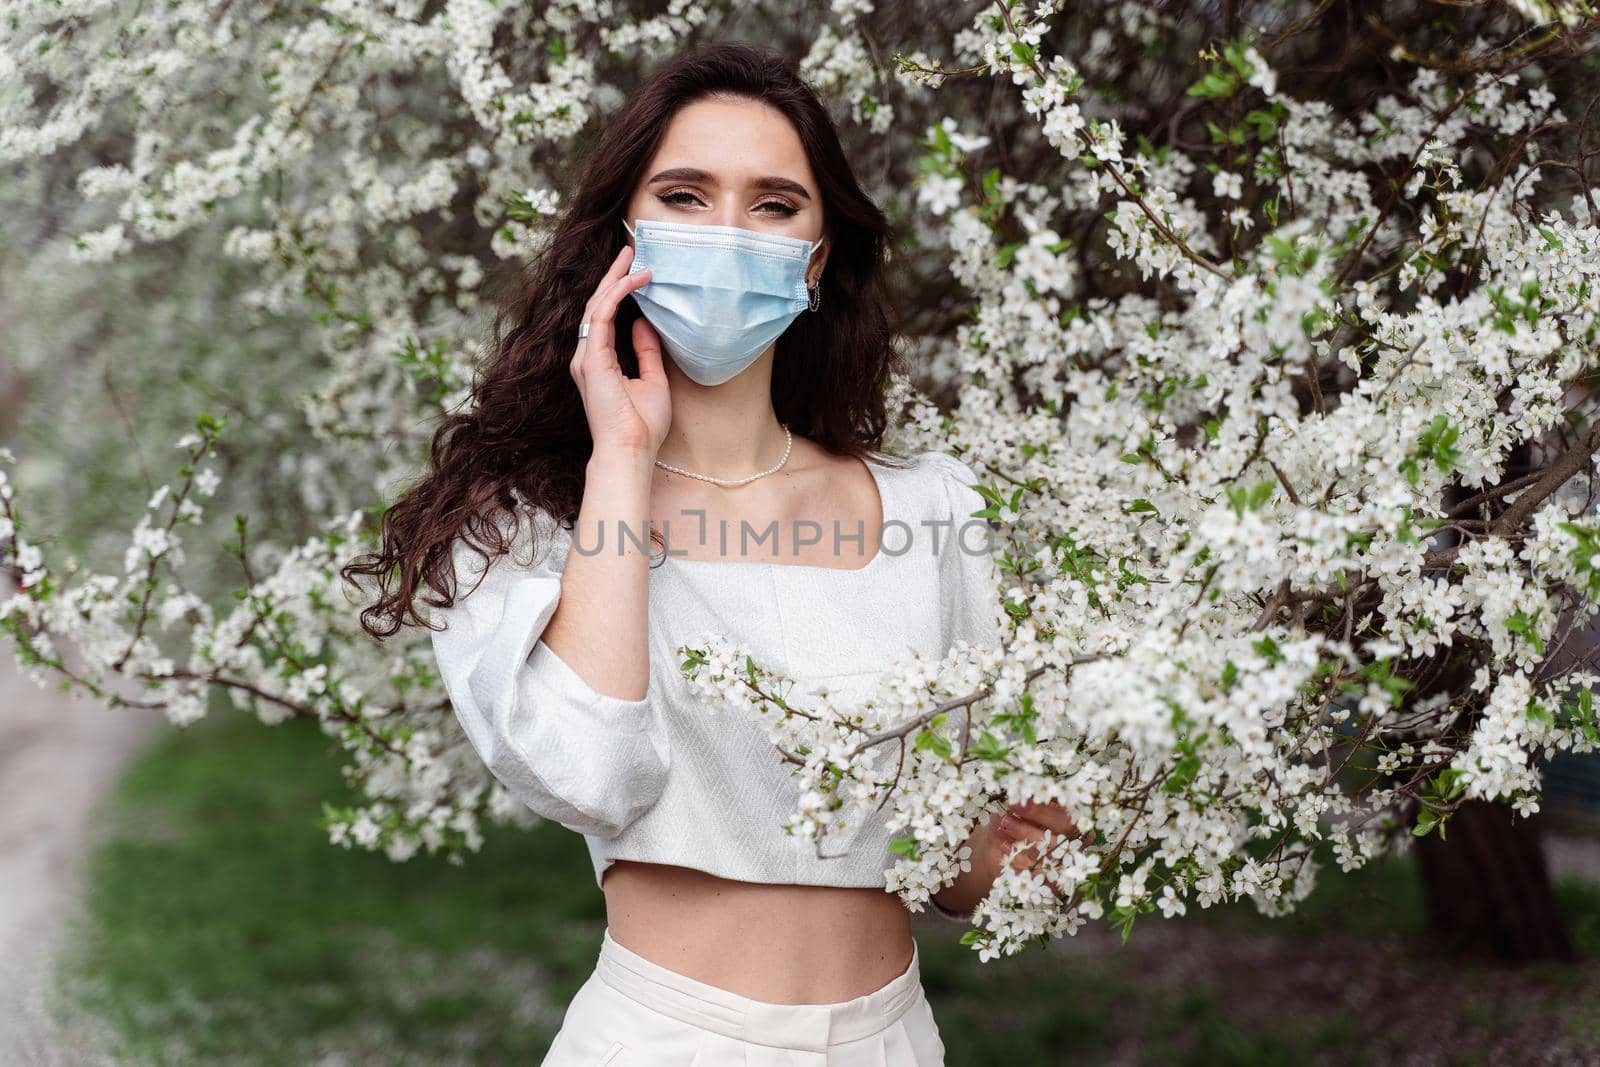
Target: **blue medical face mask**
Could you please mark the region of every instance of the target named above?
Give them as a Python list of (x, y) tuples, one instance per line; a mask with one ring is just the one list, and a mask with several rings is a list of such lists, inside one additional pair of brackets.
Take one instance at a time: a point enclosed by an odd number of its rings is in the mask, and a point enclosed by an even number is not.
[(822, 243), (728, 226), (637, 220), (632, 228), (623, 220), (636, 243), (630, 274), (649, 267), (652, 279), (630, 293), (660, 337), (666, 351), (690, 379), (706, 387), (723, 384), (747, 368), (808, 307), (815, 309), (815, 297), (808, 293), (805, 276), (812, 252)]

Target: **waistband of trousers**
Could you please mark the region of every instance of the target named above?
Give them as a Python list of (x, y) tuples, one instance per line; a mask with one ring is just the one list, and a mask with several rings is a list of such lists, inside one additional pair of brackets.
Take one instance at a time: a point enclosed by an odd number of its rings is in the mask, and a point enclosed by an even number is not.
[(619, 944), (606, 929), (595, 971), (601, 979), (627, 997), (673, 1018), (738, 1039), (786, 1049), (826, 1052), (829, 1047), (877, 1034), (897, 1020), (922, 994), (916, 941), (907, 969), (878, 989), (849, 1000), (826, 1004), (783, 1004), (755, 1000), (687, 976), (649, 960)]

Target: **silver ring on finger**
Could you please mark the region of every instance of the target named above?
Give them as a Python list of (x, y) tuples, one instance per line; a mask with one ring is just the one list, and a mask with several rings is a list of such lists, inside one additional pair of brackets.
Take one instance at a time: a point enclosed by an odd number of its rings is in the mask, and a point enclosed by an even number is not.
[(579, 327), (577, 336), (580, 340), (586, 338), (589, 334), (591, 323), (587, 322), (582, 322)]

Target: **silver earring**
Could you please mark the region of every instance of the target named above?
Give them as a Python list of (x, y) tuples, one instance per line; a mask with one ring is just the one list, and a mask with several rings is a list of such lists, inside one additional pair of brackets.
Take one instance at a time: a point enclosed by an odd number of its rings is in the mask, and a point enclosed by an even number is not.
[(818, 308), (820, 304), (820, 285), (808, 287), (808, 306), (810, 311), (815, 312)]

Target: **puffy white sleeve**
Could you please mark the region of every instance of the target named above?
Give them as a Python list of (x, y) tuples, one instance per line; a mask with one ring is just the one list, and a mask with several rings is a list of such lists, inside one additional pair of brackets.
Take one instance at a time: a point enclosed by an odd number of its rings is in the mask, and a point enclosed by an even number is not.
[[(456, 579), (455, 602), (450, 608), (431, 608), (431, 618), (446, 626), (432, 631), (432, 645), (442, 681), (464, 733), (490, 772), (509, 792), (537, 814), (585, 835), (614, 837), (657, 802), (665, 786), (671, 758), (669, 739), (653, 679), (643, 699), (623, 699), (597, 692), (541, 639), (556, 609), (571, 535), (544, 511), (519, 504), (512, 550), (485, 566), (484, 557), (458, 537), (451, 548)], [(529, 561), (534, 530), (538, 533), (538, 558)]]
[(944, 503), (952, 520), (949, 535), (941, 546), (941, 569), (945, 578), (944, 608), (951, 646), (959, 640), (992, 645), (1000, 643), (1006, 621), (1002, 602), (1002, 574), (998, 562), (999, 544), (987, 519), (973, 517), (973, 513), (989, 506), (974, 486), (979, 480), (969, 465), (942, 450), (927, 453), (943, 487)]

